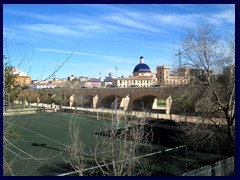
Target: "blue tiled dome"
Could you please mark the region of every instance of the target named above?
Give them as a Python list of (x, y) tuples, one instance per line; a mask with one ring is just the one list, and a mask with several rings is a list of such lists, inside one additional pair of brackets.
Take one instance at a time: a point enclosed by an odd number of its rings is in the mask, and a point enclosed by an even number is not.
[(133, 71), (134, 72), (151, 72), (151, 71), (148, 65), (144, 63), (138, 63), (140, 64), (136, 65)]

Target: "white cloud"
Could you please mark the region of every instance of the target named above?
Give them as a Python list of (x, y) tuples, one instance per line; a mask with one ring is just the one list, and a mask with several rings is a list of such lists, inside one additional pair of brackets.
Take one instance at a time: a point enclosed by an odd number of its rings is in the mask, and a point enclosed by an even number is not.
[(149, 19), (148, 15), (143, 16), (143, 15), (136, 12), (130, 12), (128, 13), (116, 13), (108, 15), (103, 16), (102, 19), (107, 20), (107, 21), (115, 24), (119, 24), (124, 26), (131, 27), (131, 28), (143, 30), (158, 33), (162, 31), (157, 27), (152, 26), (151, 24), (147, 22), (148, 17)]
[(205, 18), (211, 23), (216, 24), (220, 24), (226, 22), (234, 24), (235, 22), (235, 13), (234, 9), (228, 9), (230, 10), (225, 10), (218, 13), (212, 15), (208, 17)]
[(44, 48), (35, 48), (36, 51), (49, 52), (58, 53), (71, 54), (72, 53), (78, 55), (82, 55), (93, 56), (97, 56), (99, 55), (93, 54), (80, 52), (76, 51), (73, 53), (73, 51), (61, 50), (54, 49)]
[(21, 11), (13, 10), (6, 8), (4, 8), (4, 13), (14, 15), (20, 16), (20, 19), (16, 20), (18, 21), (30, 18), (41, 19), (39, 20), (50, 21), (54, 21), (58, 20), (58, 16), (57, 18), (55, 14), (55, 16), (51, 16), (40, 14), (27, 12), (25, 11)]
[(118, 62), (131, 63), (135, 63), (131, 61), (133, 60), (132, 59), (120, 57), (114, 56), (103, 55), (91, 53), (88, 53), (76, 51), (75, 52), (66, 50), (61, 50), (45, 48), (35, 48), (36, 51), (48, 52), (57, 53), (71, 54), (72, 53), (76, 55), (78, 55), (93, 56), (99, 58), (104, 61), (105, 59), (105, 61)]
[[(128, 32), (143, 33), (149, 32), (154, 33), (160, 33), (169, 32), (169, 28), (179, 27), (183, 26), (188, 27), (192, 27), (201, 20), (214, 24), (219, 24), (223, 22), (235, 23), (235, 17), (234, 15), (235, 11), (235, 6), (226, 6), (226, 8), (222, 8), (216, 13), (211, 13), (206, 10), (204, 13), (187, 14), (171, 13), (165, 13), (146, 11), (135, 10), (131, 9), (131, 11), (128, 9), (118, 8), (119, 6), (100, 5), (99, 8), (110, 8), (112, 11), (109, 12), (109, 14), (105, 13), (98, 15), (91, 15), (76, 13), (68, 14), (64, 15), (58, 14), (49, 15), (33, 13), (22, 11), (17, 11), (6, 8), (4, 8), (4, 13), (19, 15), (27, 18), (29, 17), (42, 20), (46, 22), (52, 22), (49, 24), (45, 23), (39, 24), (34, 24), (22, 25), (22, 29), (23, 28), (30, 31), (47, 34), (47, 33), (52, 34), (87, 37), (94, 36), (101, 34), (114, 33), (124, 33)], [(175, 6), (179, 6), (182, 8), (190, 6), (188, 5), (172, 5)], [(198, 6), (191, 6), (191, 8), (195, 8)], [(61, 21), (62, 18), (65, 21)], [(177, 28), (172, 30), (178, 30)]]
[[(205, 11), (201, 13), (168, 13), (152, 12), (148, 11), (142, 12), (130, 11), (123, 9), (118, 9), (118, 14), (111, 14), (106, 16), (106, 19), (110, 20), (114, 23), (117, 23), (134, 28), (139, 28), (137, 29), (145, 30), (157, 33), (160, 32), (168, 32), (169, 28), (180, 27), (178, 28), (185, 27), (193, 27), (201, 21), (205, 21), (209, 23), (217, 25), (224, 22), (235, 23), (235, 6), (225, 6), (227, 7), (218, 11), (213, 12)], [(191, 6), (191, 8), (195, 8), (198, 6)], [(183, 6), (180, 7), (185, 7), (185, 5)], [(176, 30), (178, 29), (173, 29)]]
[(71, 29), (60, 25), (52, 24), (27, 24), (29, 25), (24, 25), (20, 26), (20, 28), (26, 30), (33, 31), (44, 34), (49, 34), (47, 33), (54, 34), (65, 35), (72, 36), (76, 36), (81, 35), (81, 32), (75, 31)]
[[(204, 19), (205, 16), (202, 14), (154, 14), (156, 15), (152, 15), (152, 19), (157, 23), (166, 29), (167, 29), (170, 27), (178, 27), (176, 28), (184, 27), (192, 27), (196, 25), (200, 20)], [(178, 29), (174, 29), (176, 30)]]

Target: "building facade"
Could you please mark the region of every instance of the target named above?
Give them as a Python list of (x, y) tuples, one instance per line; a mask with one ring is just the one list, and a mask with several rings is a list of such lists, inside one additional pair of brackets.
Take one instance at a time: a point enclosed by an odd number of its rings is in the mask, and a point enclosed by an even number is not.
[(26, 85), (30, 85), (31, 83), (31, 77), (27, 75), (27, 74), (20, 70), (17, 69), (19, 68), (14, 68), (13, 70), (13, 74), (16, 75), (15, 82), (16, 80), (16, 85), (24, 86)]
[(30, 85), (31, 89), (52, 89), (57, 88), (66, 87), (67, 83), (67, 81), (61, 80), (55, 80), (51, 81), (47, 80), (48, 81), (32, 81), (32, 84)]
[(180, 85), (187, 84), (190, 82), (190, 69), (188, 68), (179, 68), (178, 73), (178, 75), (174, 75), (170, 74), (170, 67), (168, 66), (157, 66), (157, 82), (159, 85), (168, 86), (172, 85), (172, 86), (176, 85)]
[(136, 65), (133, 71), (133, 76), (127, 77), (118, 78), (113, 80), (113, 85), (119, 87), (150, 87), (155, 84), (157, 83), (156, 74), (151, 72), (151, 71), (148, 65), (144, 63), (144, 59), (141, 55), (140, 59), (140, 63)]

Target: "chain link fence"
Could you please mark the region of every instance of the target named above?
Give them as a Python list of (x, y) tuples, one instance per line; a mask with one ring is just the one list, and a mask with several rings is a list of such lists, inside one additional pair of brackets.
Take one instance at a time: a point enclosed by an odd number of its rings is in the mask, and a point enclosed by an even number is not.
[(230, 157), (230, 158), (225, 159), (217, 162), (211, 165), (208, 165), (192, 171), (182, 174), (182, 176), (231, 176), (235, 175), (235, 162), (234, 157)]

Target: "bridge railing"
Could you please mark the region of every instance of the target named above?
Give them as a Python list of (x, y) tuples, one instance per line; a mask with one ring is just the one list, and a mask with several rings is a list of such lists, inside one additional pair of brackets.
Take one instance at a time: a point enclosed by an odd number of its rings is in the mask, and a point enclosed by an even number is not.
[[(52, 109), (56, 111), (61, 109), (77, 110), (87, 111), (95, 114), (100, 113), (104, 114), (103, 115), (116, 113), (120, 116), (124, 117), (125, 116), (130, 117), (130, 119), (136, 118), (141, 119), (163, 119), (172, 120), (176, 122), (193, 122), (208, 123), (210, 124), (214, 122), (210, 121), (208, 120), (210, 119), (206, 118), (193, 116), (187, 116), (172, 114), (157, 113), (148, 111), (143, 112), (141, 111), (132, 111), (116, 110), (101, 108), (96, 109), (90, 108), (76, 107), (62, 106), (53, 104), (39, 103), (30, 103), (30, 105), (45, 108)], [(226, 121), (224, 119), (216, 118), (211, 120), (220, 125), (226, 125)], [(21, 104), (20, 102), (16, 101), (14, 102), (17, 104)]]

